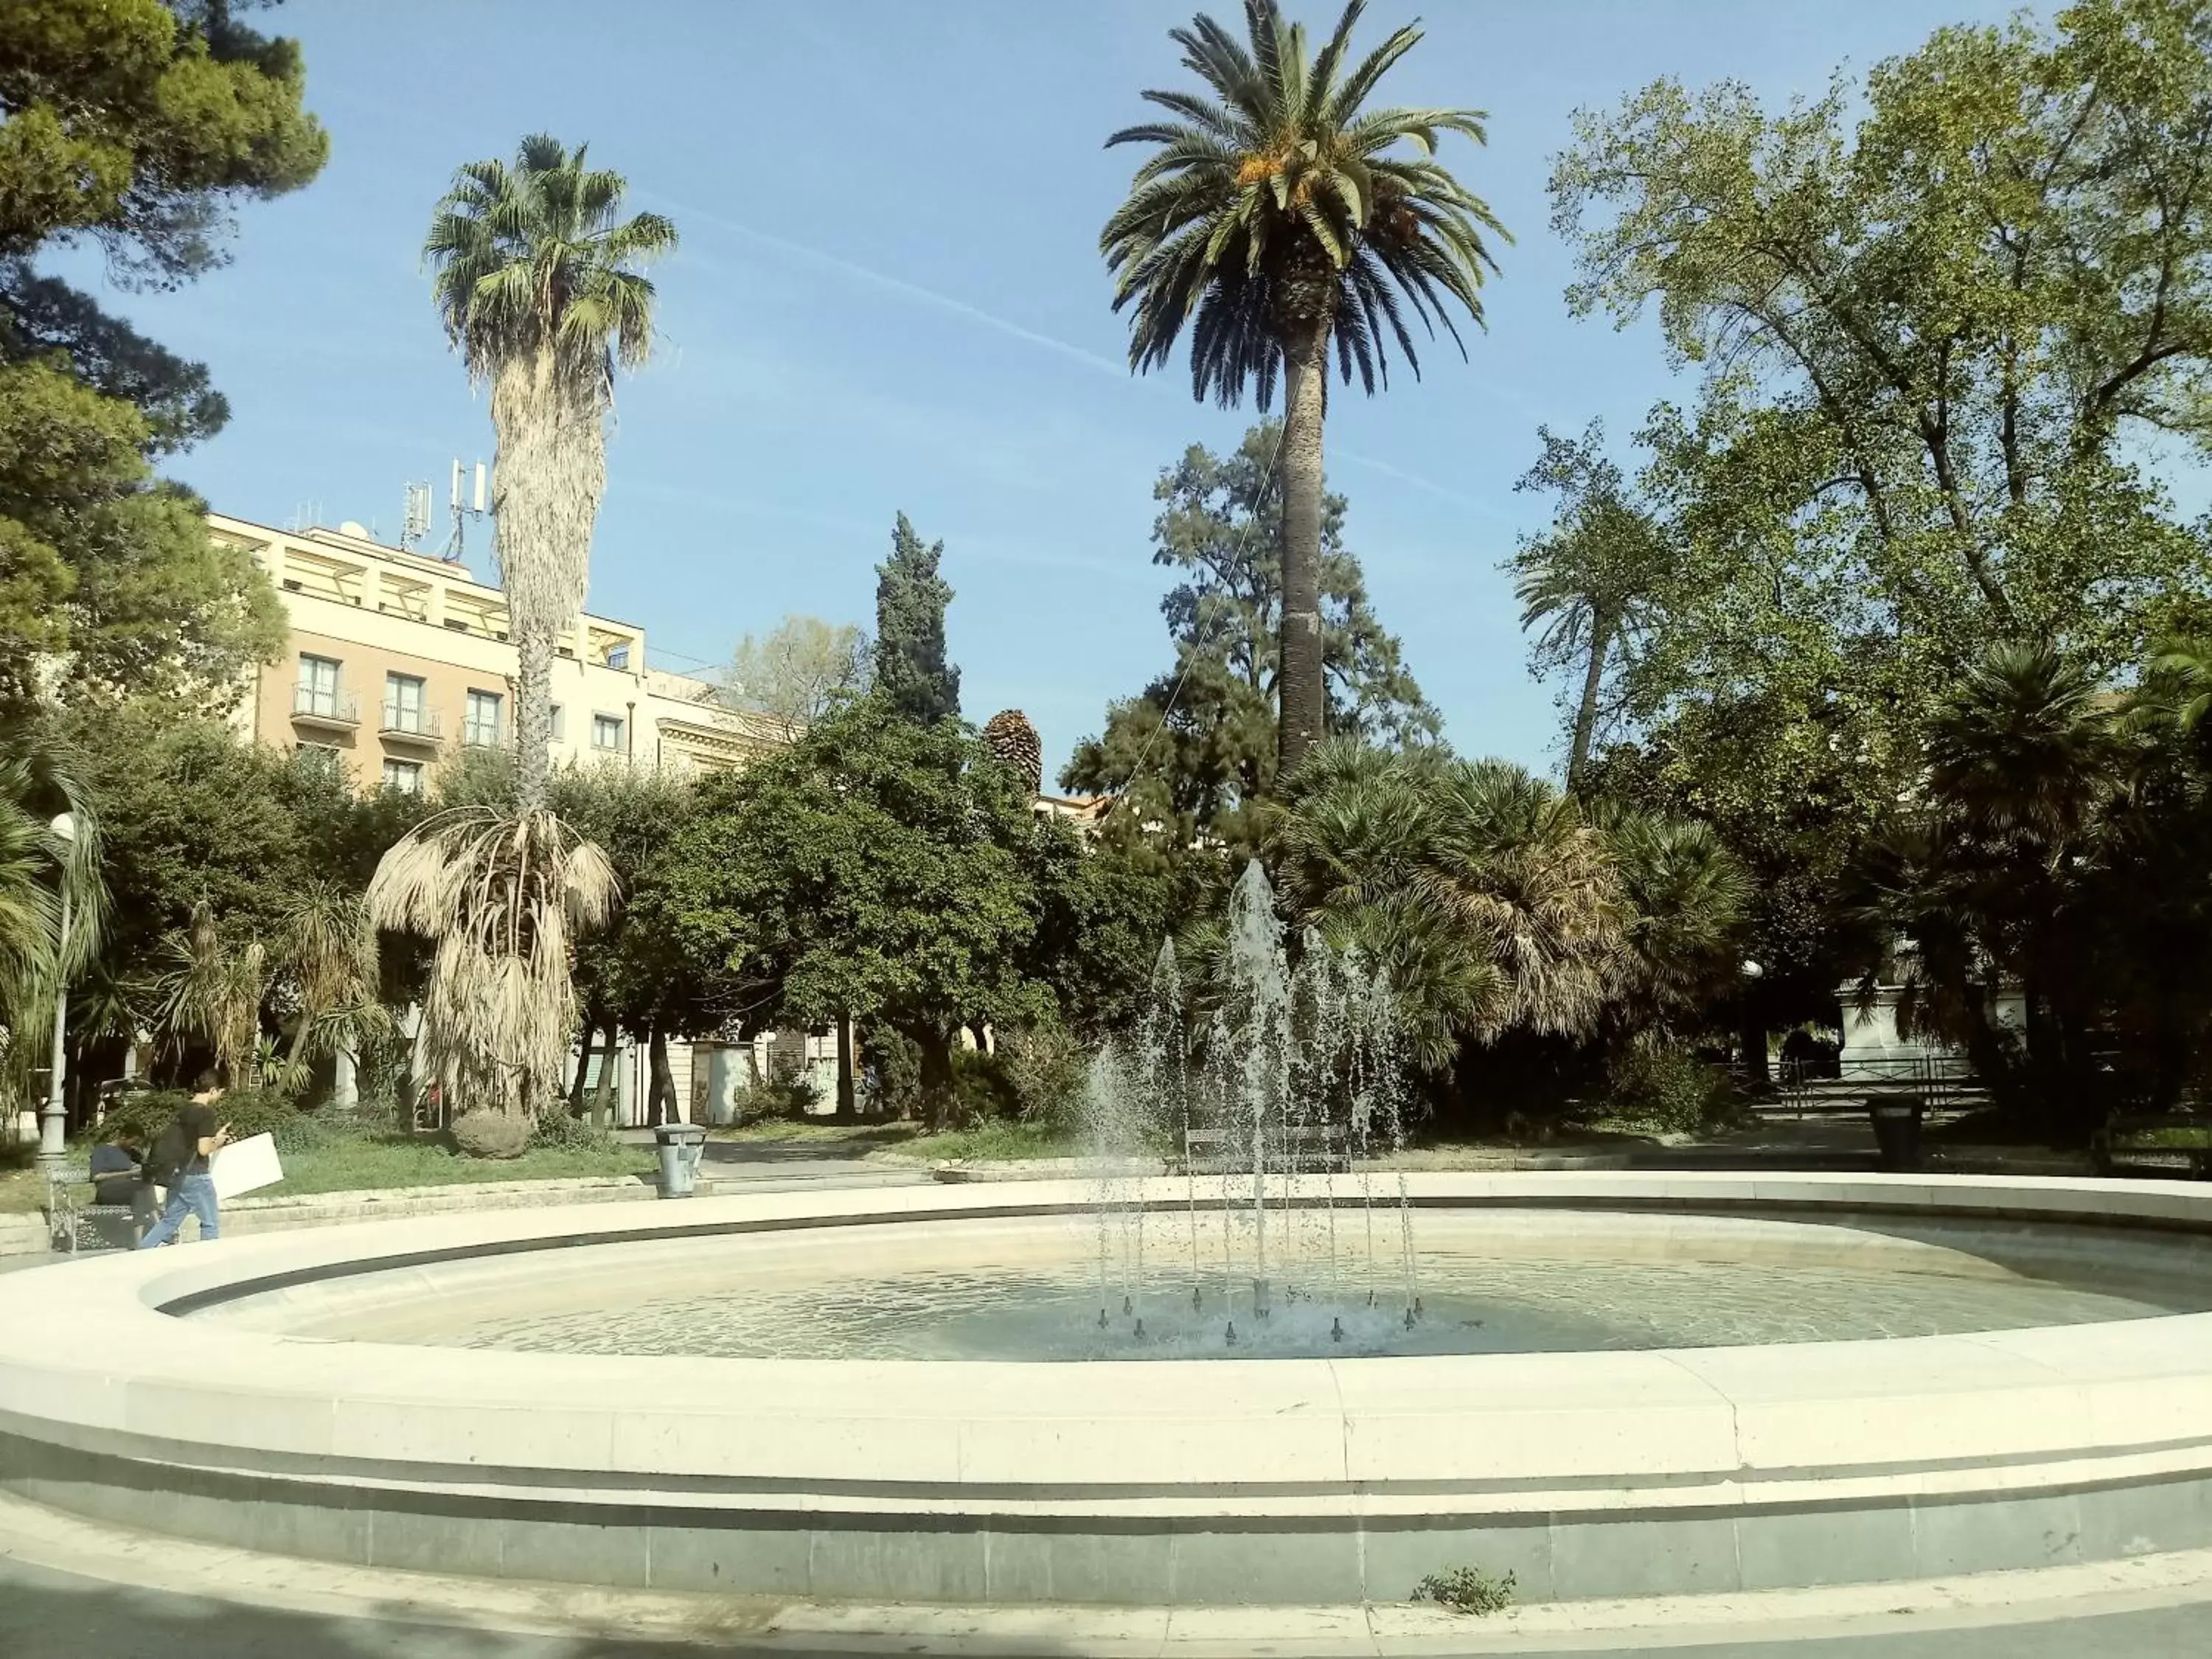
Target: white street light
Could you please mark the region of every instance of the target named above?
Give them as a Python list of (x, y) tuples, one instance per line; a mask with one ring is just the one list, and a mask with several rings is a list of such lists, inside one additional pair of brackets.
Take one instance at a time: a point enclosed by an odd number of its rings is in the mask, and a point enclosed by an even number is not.
[[(49, 1173), (58, 1170), (65, 1161), (65, 1108), (64, 1100), (67, 985), (66, 961), (70, 923), (70, 883), (65, 868), (60, 877), (61, 900), (59, 935), (57, 943), (55, 1003), (49, 1093), (41, 1123), (38, 1166)], [(67, 847), (73, 844), (77, 832), (74, 816), (65, 811), (52, 819), (49, 829)]]

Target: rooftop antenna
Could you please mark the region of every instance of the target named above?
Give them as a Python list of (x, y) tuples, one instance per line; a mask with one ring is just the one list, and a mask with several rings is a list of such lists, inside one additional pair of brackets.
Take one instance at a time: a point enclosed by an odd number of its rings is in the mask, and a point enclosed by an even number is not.
[(404, 504), (398, 545), (404, 550), (411, 550), (416, 548), (427, 534), (429, 526), (431, 510), (431, 486), (428, 481), (407, 483), (404, 487)]
[(479, 460), (474, 466), (472, 500), (464, 494), (469, 477), (462, 462), (457, 458), (452, 463), (450, 493), (452, 529), (448, 540), (441, 551), (441, 556), (452, 562), (461, 562), (464, 555), (465, 522), (470, 516), (480, 519), (486, 515), (488, 504), (486, 465)]

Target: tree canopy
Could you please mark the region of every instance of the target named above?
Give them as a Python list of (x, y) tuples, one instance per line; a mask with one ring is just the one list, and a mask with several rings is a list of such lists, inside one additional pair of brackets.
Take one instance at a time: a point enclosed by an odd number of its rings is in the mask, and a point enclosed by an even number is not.
[(870, 643), (866, 633), (855, 624), (834, 624), (812, 616), (790, 614), (763, 636), (747, 633), (739, 639), (726, 673), (724, 696), (732, 706), (770, 716), (790, 738), (827, 714), (841, 697), (866, 691), (872, 672)]
[[(1194, 444), (1159, 475), (1152, 493), (1163, 507), (1152, 527), (1152, 562), (1179, 576), (1160, 605), (1176, 650), (1176, 665), (1134, 697), (1109, 705), (1103, 734), (1084, 738), (1060, 776), (1064, 787), (1126, 795), (1124, 822), (1158, 821), (1170, 842), (1187, 845), (1196, 833), (1231, 834), (1243, 810), (1271, 792), (1276, 775), (1283, 532), (1273, 461), (1282, 435), (1279, 422), (1261, 422), (1224, 458)], [(1436, 737), (1441, 722), (1404, 663), (1401, 644), (1379, 622), (1369, 599), (1358, 558), (1345, 543), (1346, 498), (1325, 495), (1320, 586), (1330, 730), (1391, 744), (1425, 742)]]

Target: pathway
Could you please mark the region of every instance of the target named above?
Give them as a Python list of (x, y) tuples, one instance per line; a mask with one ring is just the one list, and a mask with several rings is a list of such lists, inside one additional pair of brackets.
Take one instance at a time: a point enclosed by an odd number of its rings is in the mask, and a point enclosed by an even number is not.
[[(1073, 1656), (1085, 1650), (1054, 1638), (1050, 1616), (1022, 1620), (1023, 1632), (936, 1640), (797, 1644), (737, 1638), (716, 1644), (645, 1642), (604, 1629), (571, 1635), (531, 1634), (414, 1622), (402, 1606), (388, 1618), (252, 1605), (106, 1582), (0, 1557), (0, 1650), (17, 1659), (664, 1659), (680, 1654), (808, 1656), (808, 1659), (876, 1659), (892, 1653)], [(2122, 1659), (2203, 1659), (2212, 1601), (2039, 1622), (2003, 1622), (1970, 1629), (1929, 1627), (1831, 1636), (1799, 1625), (1717, 1644), (1674, 1645), (1656, 1630), (1624, 1646), (1503, 1645), (1470, 1620), (1466, 1644), (1408, 1647), (1425, 1659), (1565, 1653), (1623, 1656), (1664, 1651), (1674, 1659), (2073, 1659), (2087, 1653)], [(1291, 1656), (1316, 1651), (1292, 1636), (1265, 1644), (1222, 1642), (1165, 1650), (1215, 1659), (1259, 1650)], [(1163, 1650), (1150, 1644), (1113, 1650), (1122, 1656)], [(317, 1570), (308, 1565), (299, 1577), (312, 1584)]]

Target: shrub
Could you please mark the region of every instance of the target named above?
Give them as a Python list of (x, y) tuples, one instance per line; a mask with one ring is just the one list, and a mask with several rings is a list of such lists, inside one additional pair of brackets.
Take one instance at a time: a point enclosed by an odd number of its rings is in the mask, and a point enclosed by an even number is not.
[(1008, 1034), (999, 1048), (1000, 1066), (1013, 1097), (1016, 1109), (1024, 1121), (1062, 1126), (1073, 1120), (1087, 1084), (1088, 1057), (1082, 1043), (1057, 1025), (1039, 1025)]
[[(259, 1089), (228, 1091), (213, 1103), (217, 1123), (228, 1123), (234, 1140), (266, 1133), (276, 1136), (282, 1146), (304, 1120), (292, 1102), (282, 1095)], [(111, 1104), (105, 1115), (100, 1133), (109, 1137), (133, 1128), (150, 1145), (180, 1109), (191, 1103), (191, 1093), (181, 1090), (151, 1090), (125, 1094)]]
[(587, 1118), (573, 1115), (564, 1109), (539, 1115), (529, 1131), (528, 1146), (533, 1149), (584, 1152), (603, 1150), (615, 1144), (612, 1136), (605, 1129), (594, 1127)]
[(1412, 1600), (1433, 1601), (1462, 1613), (1481, 1616), (1504, 1609), (1511, 1603), (1516, 1586), (1516, 1576), (1509, 1571), (1501, 1576), (1488, 1574), (1475, 1567), (1464, 1567), (1421, 1578), (1413, 1594)]
[(464, 1155), (487, 1159), (511, 1159), (520, 1156), (529, 1146), (532, 1133), (531, 1122), (520, 1116), (495, 1112), (473, 1111), (457, 1118), (450, 1127), (456, 1145)]
[(957, 1048), (951, 1053), (953, 1099), (950, 1120), (954, 1126), (969, 1127), (1019, 1115), (1021, 1101), (1000, 1057), (981, 1051)]
[(817, 1105), (820, 1097), (814, 1085), (804, 1076), (755, 1082), (732, 1094), (733, 1121), (742, 1124), (805, 1116)]
[(1732, 1119), (1740, 1103), (1735, 1082), (1724, 1067), (1699, 1060), (1680, 1047), (1668, 1042), (1639, 1041), (1614, 1054), (1607, 1063), (1607, 1086), (1613, 1114), (1674, 1133), (1692, 1133), (1706, 1126)]
[(902, 1034), (884, 1024), (863, 1027), (863, 1084), (866, 1110), (878, 1115), (910, 1115), (918, 1108), (921, 1094), (920, 1048)]

